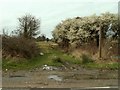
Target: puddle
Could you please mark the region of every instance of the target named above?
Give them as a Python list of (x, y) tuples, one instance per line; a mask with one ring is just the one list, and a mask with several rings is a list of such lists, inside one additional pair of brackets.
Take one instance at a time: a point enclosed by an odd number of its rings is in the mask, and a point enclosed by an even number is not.
[(12, 75), (8, 77), (11, 78), (18, 78), (22, 77), (25, 78), (27, 76), (19, 75)]
[[(28, 80), (29, 78), (23, 75), (11, 75), (7, 78), (9, 78), (9, 80), (18, 80), (16, 81)], [(4, 77), (4, 79), (5, 79), (5, 78)]]
[(57, 75), (50, 75), (49, 74), (48, 79), (52, 79), (58, 81), (62, 81), (63, 78)]

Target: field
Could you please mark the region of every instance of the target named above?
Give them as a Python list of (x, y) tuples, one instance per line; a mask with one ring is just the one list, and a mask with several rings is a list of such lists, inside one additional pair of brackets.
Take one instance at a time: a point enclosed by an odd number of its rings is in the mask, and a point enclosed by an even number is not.
[[(104, 63), (88, 62), (90, 61), (88, 57), (86, 56), (82, 58), (77, 58), (73, 56), (69, 53), (65, 53), (60, 49), (59, 49), (57, 44), (52, 42), (37, 42), (41, 50), (40, 54), (39, 56), (28, 60), (26, 59), (18, 59), (14, 58), (10, 60), (4, 59), (3, 62), (3, 87), (38, 87), (42, 88), (47, 87), (47, 88), (54, 87), (54, 88), (59, 87), (69, 87), (70, 84), (71, 86), (72, 87), (81, 87), (100, 86), (117, 86), (118, 84), (118, 63)], [(50, 68), (44, 69), (45, 65), (52, 68), (52, 71)], [(82, 59), (85, 59), (85, 62), (83, 63)], [(104, 79), (104, 83), (103, 81)]]
[[(3, 70), (8, 69), (20, 70), (37, 68), (37, 67), (41, 67), (43, 65), (61, 66), (64, 65), (68, 67), (69, 68), (73, 66), (78, 66), (88, 68), (109, 69), (114, 69), (112, 70), (118, 69), (119, 64), (116, 62), (105, 63), (101, 63), (89, 62), (91, 58), (90, 58), (87, 56), (85, 56), (77, 58), (72, 55), (68, 53), (64, 53), (63, 51), (59, 49), (57, 44), (52, 42), (37, 42), (37, 43), (39, 46), (41, 50), (40, 54), (42, 54), (37, 57), (30, 59), (29, 60), (21, 58), (17, 59), (18, 58), (12, 58), (12, 60), (7, 59), (3, 59)], [(82, 63), (82, 58), (85, 61), (83, 62)]]

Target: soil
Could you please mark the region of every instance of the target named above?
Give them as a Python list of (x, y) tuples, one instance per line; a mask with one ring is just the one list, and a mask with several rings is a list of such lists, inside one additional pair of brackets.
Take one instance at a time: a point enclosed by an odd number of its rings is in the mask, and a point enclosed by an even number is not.
[(3, 85), (1, 86), (6, 87), (19, 87), (42, 88), (66, 88), (83, 87), (91, 87), (96, 86), (94, 87), (111, 86), (118, 86), (118, 70), (105, 70), (89, 69), (85, 69), (80, 67), (80, 68), (76, 70), (77, 69), (68, 70), (70, 69), (65, 69), (47, 70), (43, 70), (42, 68), (38, 68), (31, 70), (26, 70), (12, 71), (14, 70), (3, 71), (2, 75), (3, 75), (2, 81)]

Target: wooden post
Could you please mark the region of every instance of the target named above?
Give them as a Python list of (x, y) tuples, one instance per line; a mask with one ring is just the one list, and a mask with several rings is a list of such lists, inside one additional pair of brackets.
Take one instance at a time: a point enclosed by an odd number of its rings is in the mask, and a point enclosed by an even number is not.
[(101, 60), (102, 56), (102, 33), (101, 26), (100, 24), (99, 33), (99, 57)]

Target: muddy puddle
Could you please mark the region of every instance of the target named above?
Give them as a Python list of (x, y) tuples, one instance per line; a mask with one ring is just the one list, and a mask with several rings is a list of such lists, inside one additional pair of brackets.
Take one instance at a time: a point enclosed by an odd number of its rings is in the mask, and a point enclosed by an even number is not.
[(57, 75), (50, 75), (49, 74), (48, 79), (52, 79), (58, 81), (62, 81), (63, 80), (62, 77), (61, 77)]

